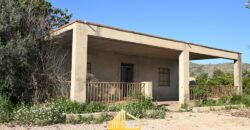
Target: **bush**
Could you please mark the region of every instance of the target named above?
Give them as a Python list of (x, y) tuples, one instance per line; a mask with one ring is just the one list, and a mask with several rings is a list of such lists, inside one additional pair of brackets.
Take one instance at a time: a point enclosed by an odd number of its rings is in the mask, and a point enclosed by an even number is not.
[[(129, 113), (139, 118), (141, 118), (145, 116), (147, 110), (158, 110), (163, 108), (160, 108), (153, 104), (153, 103), (152, 99), (144, 96), (137, 96), (136, 99), (129, 101), (128, 103), (118, 107), (120, 107), (120, 109), (123, 109)], [(162, 115), (165, 116), (165, 113)]]
[(244, 96), (238, 95), (233, 95), (230, 101), (231, 104), (238, 104), (242, 103), (242, 97)]
[(214, 100), (202, 100), (202, 102), (196, 102), (196, 106), (209, 106), (224, 105), (240, 104), (245, 104), (245, 106), (250, 107), (250, 95), (232, 95), (234, 96), (229, 97), (231, 96), (224, 96), (220, 97), (218, 101), (217, 102)]
[(231, 99), (231, 97), (227, 96), (221, 96), (218, 100), (217, 104), (220, 105), (222, 105), (230, 103)]
[(135, 103), (131, 103), (124, 105), (123, 108), (125, 111), (136, 117), (141, 118), (143, 117), (143, 111), (139, 104)]
[(0, 97), (0, 123), (7, 122), (11, 119), (11, 117), (12, 109), (13, 105), (8, 99), (1, 96)]
[[(65, 118), (63, 113), (72, 113), (76, 114), (97, 112), (114, 111), (119, 111), (123, 109), (133, 115), (140, 118), (144, 117), (151, 118), (164, 118), (166, 110), (164, 107), (158, 107), (152, 103), (152, 99), (144, 96), (137, 96), (136, 99), (131, 100), (124, 104), (108, 106), (104, 104), (95, 102), (91, 102), (88, 104), (81, 104), (67, 100), (68, 99), (52, 100), (51, 102), (44, 104), (30, 106), (23, 103), (18, 106), (14, 111), (13, 118), (16, 122), (20, 124), (33, 125), (46, 125), (65, 122)], [(103, 113), (100, 117), (97, 118), (92, 116), (84, 117), (80, 115), (76, 118), (72, 118), (72, 120), (67, 120), (68, 123), (72, 123), (76, 124), (81, 123), (102, 123), (102, 122), (110, 119), (110, 116), (107, 115), (107, 113)]]
[(250, 95), (243, 95), (241, 100), (243, 104), (244, 104), (248, 107), (250, 107)]
[(201, 85), (202, 86), (199, 86), (195, 87), (193, 91), (195, 98), (195, 99), (202, 100), (206, 100), (206, 94), (207, 92), (206, 87)]
[(98, 118), (94, 118), (94, 120), (92, 122), (95, 124), (99, 124), (105, 122), (103, 121), (107, 121), (111, 120), (112, 117), (110, 116), (106, 113), (101, 113), (103, 114), (99, 117)]
[(90, 124), (91, 123), (95, 124), (99, 124), (105, 121), (111, 120), (111, 116), (110, 116), (106, 113), (102, 113), (100, 117), (95, 117), (92, 115), (91, 115), (87, 117), (81, 116), (83, 115), (79, 115), (76, 117), (71, 117), (68, 121), (67, 119), (67, 123), (78, 124), (86, 123)]
[(149, 98), (147, 98), (143, 96), (140, 97), (132, 101), (129, 101), (128, 104), (124, 105), (123, 108), (124, 110), (133, 115), (139, 118), (142, 118), (143, 117), (143, 113), (144, 111), (152, 108), (153, 104), (151, 99)]
[(126, 104), (113, 104), (115, 105), (111, 105), (107, 107), (105, 111), (114, 112), (116, 112), (122, 110), (125, 105)]
[(210, 100), (204, 100), (203, 102), (204, 106), (213, 106), (217, 105), (215, 100), (214, 100), (208, 99)]
[(14, 120), (18, 122), (19, 123), (29, 125), (45, 125), (57, 123), (61, 123), (64, 122), (64, 118), (65, 119), (62, 113), (63, 111), (60, 107), (56, 107), (56, 105), (52, 104), (46, 107), (46, 106), (37, 105), (31, 106), (31, 107), (24, 104), (22, 104), (14, 113)]
[[(243, 90), (244, 94), (250, 95), (250, 77), (245, 77), (247, 78), (243, 78)], [(250, 72), (249, 71), (249, 73), (250, 73)]]
[(146, 118), (161, 119), (165, 118), (166, 113), (166, 109), (162, 108), (163, 109), (158, 109), (146, 111), (144, 115)]
[(90, 113), (95, 112), (101, 112), (105, 110), (106, 110), (107, 106), (103, 104), (95, 102), (89, 102), (91, 103), (87, 104), (85, 111), (88, 112), (92, 112)]
[(201, 107), (202, 106), (214, 106), (218, 105), (215, 100), (208, 99), (210, 100), (203, 100), (197, 101), (195, 102), (195, 106)]
[(61, 99), (53, 101), (51, 102), (54, 102), (54, 105), (62, 110), (63, 113), (74, 113), (74, 114), (78, 113), (78, 114), (86, 112), (85, 111), (85, 109), (86, 105), (84, 104), (80, 104), (74, 101), (71, 101), (65, 98), (63, 99)]
[[(101, 103), (95, 102), (91, 102), (87, 104), (81, 104), (74, 101), (71, 101), (67, 99), (61, 99), (53, 101), (52, 102), (55, 106), (60, 108), (63, 112), (64, 113), (70, 113), (77, 114), (86, 113), (99, 112), (106, 111), (108, 107), (107, 105)], [(112, 108), (115, 109), (117, 108)]]

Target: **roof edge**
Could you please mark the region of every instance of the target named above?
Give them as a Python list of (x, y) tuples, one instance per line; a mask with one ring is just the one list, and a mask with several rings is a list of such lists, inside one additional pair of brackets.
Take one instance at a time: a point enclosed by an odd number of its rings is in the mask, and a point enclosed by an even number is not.
[(190, 42), (183, 41), (169, 38), (157, 36), (149, 34), (138, 32), (130, 30), (127, 30), (115, 27), (99, 24), (85, 21), (80, 20), (76, 19), (78, 20), (75, 20), (59, 27), (56, 29), (51, 32), (53, 32), (57, 31), (70, 25), (75, 23), (79, 23), (88, 24), (101, 27), (107, 28), (115, 30), (120, 31), (131, 33), (142, 35), (150, 37), (157, 38), (165, 40), (171, 40), (169, 41), (179, 42), (187, 44), (192, 45), (203, 47), (217, 50), (229, 52), (234, 53), (241, 54), (243, 53), (239, 52), (228, 50), (212, 47), (199, 44)]

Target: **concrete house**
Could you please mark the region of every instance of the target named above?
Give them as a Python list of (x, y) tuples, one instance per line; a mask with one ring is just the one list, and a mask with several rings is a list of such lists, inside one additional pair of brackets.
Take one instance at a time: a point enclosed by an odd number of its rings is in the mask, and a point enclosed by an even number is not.
[[(212, 59), (219, 58), (229, 59), (234, 61), (234, 86), (237, 86), (237, 93), (242, 93), (241, 60), (241, 53), (195, 44), (177, 40), (160, 37), (122, 29), (76, 20), (57, 29), (53, 33), (54, 36), (61, 36), (59, 43), (63, 46), (65, 50), (69, 51), (69, 63), (68, 67), (71, 71), (71, 79), (70, 98), (78, 102), (86, 102), (93, 99), (93, 94), (97, 95), (97, 99), (102, 100), (104, 99), (111, 100), (110, 98), (102, 98), (109, 95), (109, 93), (113, 94), (112, 98), (113, 100), (115, 94), (117, 99), (124, 99), (124, 96), (128, 96), (129, 91), (140, 92), (152, 97), (157, 100), (179, 100), (179, 103), (189, 102), (190, 98), (189, 85), (189, 64), (190, 60)], [(97, 80), (90, 82), (87, 78), (89, 72)]]

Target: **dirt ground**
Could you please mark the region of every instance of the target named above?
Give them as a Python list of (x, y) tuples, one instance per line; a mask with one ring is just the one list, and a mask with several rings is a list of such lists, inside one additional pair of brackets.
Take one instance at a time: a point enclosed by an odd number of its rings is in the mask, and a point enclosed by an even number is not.
[[(204, 113), (182, 112), (167, 112), (165, 119), (142, 119), (142, 130), (250, 130), (250, 109), (243, 109), (241, 110), (219, 111), (208, 112)], [(39, 126), (28, 127), (20, 126), (9, 126), (5, 124), (0, 125), (0, 130), (103, 130), (107, 129), (107, 122), (98, 125), (94, 124), (84, 124), (72, 125), (68, 124), (64, 125), (65, 124), (60, 124), (48, 126), (39, 127)]]

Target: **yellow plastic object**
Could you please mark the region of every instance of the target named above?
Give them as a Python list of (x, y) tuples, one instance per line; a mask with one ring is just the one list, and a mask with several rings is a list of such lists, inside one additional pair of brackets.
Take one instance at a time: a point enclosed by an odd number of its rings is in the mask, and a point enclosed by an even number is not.
[[(114, 119), (109, 122), (108, 123), (108, 130), (141, 130), (141, 121), (137, 118), (123, 110), (121, 110), (116, 116)], [(126, 128), (126, 115), (131, 118), (135, 120), (136, 121), (137, 127), (133, 128)]]

